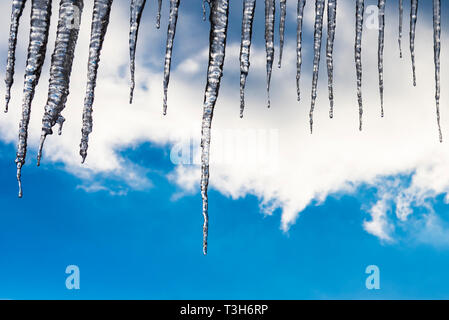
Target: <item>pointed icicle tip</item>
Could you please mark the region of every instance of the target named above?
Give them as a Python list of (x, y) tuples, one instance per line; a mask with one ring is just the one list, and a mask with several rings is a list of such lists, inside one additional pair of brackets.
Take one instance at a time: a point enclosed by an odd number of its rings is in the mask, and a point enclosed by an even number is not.
[(87, 153), (83, 153), (82, 155), (81, 153), (82, 161), (81, 159), (81, 164), (84, 164), (86, 159)]
[(158, 11), (156, 21), (156, 28), (159, 29), (160, 27), (161, 18), (161, 14), (162, 0), (158, 0)]
[(163, 86), (163, 115), (167, 114), (168, 87), (169, 86), (171, 66), (174, 42), (176, 30), (180, 0), (170, 0), (170, 6), (169, 21), (167, 31), (166, 49), (164, 65)]
[(270, 108), (270, 85), (271, 81), (272, 69), (274, 58), (274, 37), (275, 15), (275, 0), (265, 0), (265, 37), (266, 59), (267, 81), (266, 89), (267, 87), (267, 107)]
[(21, 173), (22, 163), (18, 161), (16, 161), (17, 165), (17, 174), (16, 176), (18, 184), (18, 190), (19, 188), (18, 194), (18, 198), (22, 198), (23, 194), (21, 179)]
[(203, 227), (203, 254), (206, 255), (207, 255), (208, 243), (208, 220), (205, 219)]
[(40, 166), (40, 164), (42, 156), (43, 147), (47, 134), (46, 132), (43, 132), (41, 136), (38, 150), (37, 159), (37, 166)]
[(286, 10), (286, 0), (280, 0), (280, 22), (279, 26), (280, 46), (280, 51), (279, 55), (278, 68), (281, 68), (282, 60), (283, 56), (284, 38), (285, 30)]
[(134, 90), (133, 86), (135, 85), (132, 84), (130, 89), (130, 93), (129, 104), (132, 104), (133, 102), (133, 95), (134, 91), (133, 88)]
[(402, 39), (403, 21), (403, 0), (399, 0), (398, 6), (399, 8), (399, 32), (398, 41), (399, 49), (400, 59), (402, 59)]

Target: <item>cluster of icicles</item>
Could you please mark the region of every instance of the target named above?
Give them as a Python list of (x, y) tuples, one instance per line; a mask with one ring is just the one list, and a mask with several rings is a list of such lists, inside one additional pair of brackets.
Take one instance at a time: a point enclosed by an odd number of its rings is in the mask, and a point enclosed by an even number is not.
[[(60, 0), (58, 26), (55, 46), (51, 61), (48, 97), (42, 122), (42, 131), (37, 162), (39, 166), (42, 155), (42, 149), (47, 135), (51, 135), (53, 127), (58, 123), (60, 135), (65, 120), (61, 114), (64, 109), (69, 91), (70, 77), (79, 30), (79, 24), (83, 7), (83, 0)], [(203, 203), (203, 253), (207, 254), (209, 159), (211, 135), (211, 123), (223, 72), (228, 22), (229, 0), (203, 0), (204, 20), (206, 15), (206, 1), (210, 8), (210, 31), (209, 60), (207, 72), (207, 82), (204, 98), (201, 143), (202, 152), (201, 161), (201, 192)], [(28, 130), (32, 102), (45, 58), (49, 30), (52, 0), (32, 0), (29, 44), (24, 83), (22, 113), (19, 129), (19, 138), (16, 162), (19, 187), (19, 197), (22, 197), (21, 170), (25, 162)], [(84, 163), (87, 155), (89, 135), (92, 131), (92, 114), (97, 74), (102, 46), (107, 30), (113, 0), (94, 0), (88, 63), (88, 75), (82, 120), (82, 137), (80, 145), (80, 154)], [(240, 57), (240, 114), (242, 118), (245, 104), (244, 91), (250, 64), (250, 51), (256, 0), (243, 0), (243, 12)], [(310, 114), (310, 130), (313, 130), (313, 114), (316, 100), (324, 16), (326, 0), (315, 0), (314, 49), (312, 86)], [(6, 75), (6, 113), (10, 97), (10, 90), (13, 82), (15, 59), (15, 52), (19, 22), (26, 0), (13, 0)], [(329, 116), (333, 117), (334, 108), (333, 93), (333, 50), (336, 26), (337, 0), (327, 0), (327, 34), (326, 52), (330, 109)], [(361, 49), (363, 26), (364, 0), (355, 0), (356, 9), (355, 42), (355, 61), (357, 80), (357, 94), (359, 109), (359, 129), (362, 129), (363, 104), (361, 87), (362, 77)], [(180, 0), (169, 0), (170, 5), (163, 82), (164, 93), (163, 104), (163, 114), (167, 112), (167, 92), (170, 76), (170, 68)], [(269, 93), (274, 51), (275, 0), (265, 0), (265, 31), (267, 82), (267, 104), (270, 108), (270, 97)], [(130, 67), (131, 79), (130, 102), (132, 102), (135, 83), (134, 79), (136, 46), (139, 27), (146, 0), (131, 0), (130, 13), (130, 33), (129, 42), (131, 63)], [(440, 48), (441, 0), (433, 0), (434, 51), (436, 90), (436, 110), (440, 142), (442, 140), (439, 111), (440, 81)], [(378, 0), (379, 20), (378, 60), (381, 114), (383, 117), (383, 65), (385, 0)], [(298, 102), (300, 99), (300, 82), (302, 59), (302, 34), (305, 0), (297, 0), (297, 72), (296, 81)], [(413, 84), (416, 86), (414, 41), (418, 7), (418, 0), (411, 0), (410, 23), (410, 48), (413, 76)], [(280, 50), (278, 67), (281, 67), (284, 38), (286, 11), (286, 0), (279, 0), (280, 6)], [(402, 58), (401, 44), (403, 15), (403, 0), (399, 0), (399, 51)], [(156, 27), (160, 27), (162, 0), (158, 0), (158, 11)]]

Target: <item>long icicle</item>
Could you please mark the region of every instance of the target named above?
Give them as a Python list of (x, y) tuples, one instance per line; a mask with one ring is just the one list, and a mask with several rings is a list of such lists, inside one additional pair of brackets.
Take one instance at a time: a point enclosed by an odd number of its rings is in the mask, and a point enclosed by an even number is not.
[(51, 0), (32, 0), (31, 23), (29, 41), (27, 61), (25, 72), (23, 95), (22, 116), (19, 127), (19, 138), (17, 150), (17, 156), (15, 161), (17, 166), (17, 179), (19, 187), (19, 192), (18, 196), (22, 198), (21, 170), (25, 162), (27, 150), (28, 127), (30, 119), (31, 107), (32, 101), (34, 97), (36, 87), (39, 81), (40, 76), (46, 53), (46, 49), (50, 24), (51, 10)]
[(15, 63), (15, 55), (17, 40), (18, 31), (19, 25), (19, 21), (22, 15), (25, 6), (26, 0), (13, 0), (12, 5), (11, 21), (9, 38), (8, 45), (8, 53), (7, 62), (5, 84), (6, 82), (6, 93), (5, 97), (6, 103), (5, 108), (5, 112), (8, 112), (9, 103), (11, 95), (10, 92), (14, 81)]
[(158, 11), (156, 19), (156, 28), (158, 29), (160, 28), (161, 14), (162, 4), (162, 0), (158, 0)]
[(381, 117), (385, 116), (384, 115), (383, 94), (384, 89), (383, 60), (384, 44), (385, 22), (385, 0), (378, 0), (379, 18), (379, 24), (378, 47), (378, 61), (379, 83), (379, 88), (381, 104)]
[(441, 0), (433, 0), (433, 18), (434, 40), (434, 52), (435, 74), (435, 88), (436, 110), (437, 122), (440, 142), (443, 142), (440, 120), (440, 112), (439, 108), (440, 96), (440, 59), (441, 37)]
[(286, 0), (280, 0), (280, 19), (279, 28), (280, 46), (280, 50), (279, 57), (278, 68), (281, 68), (283, 54), (284, 40), (285, 29), (286, 13)]
[(309, 115), (310, 121), (310, 132), (313, 133), (313, 115), (317, 94), (317, 89), (321, 51), (322, 34), (325, 0), (315, 0), (315, 13), (314, 36), (314, 48), (313, 71), (312, 85), (311, 102), (311, 106)]
[(207, 79), (207, 83), (204, 97), (203, 116), (202, 122), (201, 145), (202, 152), (201, 157), (201, 192), (203, 204), (203, 215), (204, 219), (203, 232), (203, 253), (207, 255), (208, 219), (208, 195), (209, 173), (209, 160), (211, 133), (211, 126), (215, 104), (219, 93), (220, 83), (223, 72), (223, 67), (225, 55), (228, 21), (229, 5), (229, 0), (213, 0), (209, 2), (211, 6), (210, 15), (210, 33), (209, 56)]
[(330, 109), (329, 114), (330, 118), (333, 118), (334, 110), (333, 81), (333, 51), (335, 35), (336, 25), (337, 0), (328, 0), (328, 11), (327, 9), (328, 18), (327, 47), (326, 45), (327, 59), (328, 83), (329, 98), (330, 104)]
[(355, 47), (354, 45), (355, 53), (356, 74), (357, 78), (357, 91), (359, 111), (359, 130), (362, 131), (363, 102), (362, 104), (362, 59), (361, 55), (362, 47), (363, 20), (364, 8), (364, 0), (356, 0), (356, 26)]
[(418, 8), (418, 0), (411, 0), (410, 22), (410, 48), (412, 65), (413, 79), (413, 86), (416, 86), (416, 82), (415, 53), (415, 37), (416, 27)]
[(245, 98), (244, 94), (247, 76), (248, 76), (250, 64), (250, 53), (252, 37), (252, 32), (255, 9), (256, 4), (256, 0), (244, 0), (243, 7), (243, 12), (242, 25), (241, 36), (240, 59), (240, 117), (243, 118), (243, 114), (245, 105)]
[(300, 79), (301, 75), (302, 57), (302, 30), (304, 14), (304, 7), (306, 3), (306, 0), (298, 0), (297, 7), (297, 46), (296, 50), (297, 56), (297, 69), (296, 78), (297, 96), (297, 100), (300, 101)]
[(110, 13), (113, 1), (114, 0), (95, 0), (94, 5), (91, 29), (91, 33), (88, 64), (88, 79), (86, 87), (86, 94), (84, 102), (82, 121), (82, 136), (80, 146), (80, 154), (82, 158), (82, 162), (83, 164), (87, 155), (89, 133), (90, 134), (92, 131), (93, 120), (92, 116), (94, 97), (97, 75), (98, 68), (100, 60), (100, 56), (103, 43), (109, 22)]
[(47, 136), (53, 133), (52, 129), (56, 123), (60, 123), (59, 134), (61, 134), (62, 126), (64, 119), (61, 115), (66, 103), (69, 92), (70, 78), (74, 56), (75, 49), (78, 37), (82, 11), (84, 6), (83, 0), (61, 0), (59, 10), (59, 18), (54, 52), (53, 52), (50, 70), (50, 75), (48, 97), (42, 121), (42, 130), (37, 159), (37, 164), (39, 167), (42, 154), (43, 145)]
[(398, 42), (399, 46), (400, 58), (402, 58), (402, 41), (403, 23), (403, 0), (399, 0), (398, 7), (399, 5), (399, 31)]
[(270, 86), (271, 80), (272, 68), (274, 57), (274, 35), (275, 13), (275, 0), (265, 0), (265, 36), (266, 58), (267, 80), (266, 90), (267, 88), (267, 105), (270, 109)]
[(135, 86), (135, 60), (137, 41), (140, 24), (141, 19), (142, 15), (146, 2), (146, 0), (132, 0), (130, 7), (130, 30), (129, 37), (130, 59), (130, 72), (131, 76), (130, 97), (129, 102), (132, 103), (133, 99), (134, 92)]
[(163, 114), (166, 115), (167, 111), (167, 100), (168, 88), (170, 77), (170, 73), (172, 54), (178, 16), (178, 12), (180, 0), (170, 0), (170, 8), (169, 21), (167, 33), (166, 52), (165, 56), (164, 75), (163, 86), (164, 90), (163, 107)]

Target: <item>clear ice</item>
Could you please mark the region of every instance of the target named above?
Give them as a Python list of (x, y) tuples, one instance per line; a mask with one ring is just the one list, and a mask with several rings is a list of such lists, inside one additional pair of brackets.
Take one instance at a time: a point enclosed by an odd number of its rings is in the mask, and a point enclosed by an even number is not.
[(18, 196), (22, 198), (21, 170), (25, 162), (27, 150), (28, 127), (30, 119), (31, 107), (32, 101), (34, 97), (36, 87), (38, 84), (45, 58), (50, 24), (51, 10), (51, 0), (32, 0), (31, 21), (29, 41), (27, 60), (25, 74), (23, 94), (22, 115), (19, 126), (19, 135), (16, 159), (17, 171), (17, 179), (19, 187), (19, 192)]
[(211, 126), (215, 104), (218, 97), (221, 79), (223, 72), (223, 67), (225, 55), (228, 21), (229, 5), (229, 0), (211, 0), (210, 3), (211, 8), (210, 13), (210, 33), (209, 56), (207, 80), (204, 99), (201, 139), (201, 192), (203, 204), (203, 215), (204, 219), (203, 230), (203, 253), (207, 255), (208, 221), (208, 195), (209, 173), (209, 159), (211, 135)]
[(112, 6), (113, 0), (95, 0), (94, 5), (92, 20), (88, 64), (88, 75), (82, 120), (82, 136), (80, 146), (80, 154), (82, 158), (82, 164), (85, 161), (87, 154), (89, 134), (92, 132), (93, 121), (92, 117), (95, 87), (96, 87), (97, 73), (100, 60), (100, 56), (103, 43), (109, 22), (111, 8)]
[(244, 94), (247, 76), (248, 76), (250, 64), (250, 53), (252, 37), (252, 32), (255, 9), (256, 4), (256, 0), (244, 0), (243, 6), (243, 10), (242, 27), (241, 33), (240, 62), (240, 116), (242, 119), (245, 105), (245, 98)]
[(59, 17), (55, 46), (51, 61), (48, 97), (42, 121), (42, 131), (37, 160), (37, 165), (40, 164), (44, 142), (47, 136), (53, 133), (52, 129), (57, 122), (60, 128), (58, 132), (61, 135), (62, 126), (65, 119), (61, 114), (65, 106), (69, 92), (70, 78), (74, 56), (75, 49), (78, 37), (82, 11), (84, 5), (83, 0), (60, 0)]

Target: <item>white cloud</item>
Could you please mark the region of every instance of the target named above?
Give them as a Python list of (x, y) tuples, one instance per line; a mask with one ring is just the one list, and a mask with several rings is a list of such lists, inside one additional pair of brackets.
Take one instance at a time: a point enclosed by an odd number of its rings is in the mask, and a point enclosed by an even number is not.
[[(278, 208), (282, 208), (282, 229), (287, 230), (303, 210), (315, 200), (319, 204), (334, 192), (352, 192), (361, 183), (379, 186), (379, 177), (402, 174), (412, 174), (410, 186), (396, 186), (396, 196), (388, 200), (382, 197), (369, 211), (373, 219), (363, 224), (367, 231), (385, 240), (393, 240), (392, 218), (388, 216), (388, 201), (395, 202), (397, 219), (406, 221), (415, 206), (427, 205), (435, 195), (449, 193), (449, 149), (446, 142), (438, 143), (435, 115), (433, 61), (432, 31), (430, 20), (421, 20), (417, 30), (417, 67), (418, 87), (412, 88), (410, 60), (407, 50), (407, 32), (404, 32), (404, 60), (398, 58), (396, 13), (387, 14), (385, 49), (385, 118), (380, 118), (377, 65), (377, 30), (366, 30), (363, 36), (363, 69), (364, 131), (359, 133), (353, 46), (354, 36), (354, 7), (339, 3), (334, 66), (335, 119), (328, 118), (327, 81), (324, 53), (322, 57), (317, 103), (314, 119), (314, 135), (309, 135), (308, 120), (311, 78), (310, 69), (312, 49), (308, 32), (304, 34), (304, 70), (301, 81), (303, 101), (296, 102), (295, 73), (295, 39), (288, 37), (282, 70), (275, 68), (272, 81), (272, 109), (265, 108), (265, 55), (262, 42), (258, 39), (252, 49), (250, 73), (246, 92), (247, 100), (244, 120), (239, 118), (238, 63), (239, 43), (231, 41), (228, 45), (225, 76), (216, 108), (212, 136), (212, 148), (219, 149), (221, 145), (214, 139), (219, 131), (237, 129), (275, 129), (279, 134), (279, 162), (277, 170), (268, 170), (261, 164), (246, 166), (231, 162), (213, 163), (211, 167), (211, 187), (235, 199), (250, 193), (259, 197), (262, 211), (267, 214)], [(173, 71), (170, 83), (168, 116), (162, 117), (162, 46), (165, 40), (165, 25), (157, 32), (152, 21), (145, 20), (140, 33), (137, 64), (137, 86), (134, 105), (128, 105), (128, 9), (116, 2), (103, 51), (94, 106), (94, 130), (90, 137), (89, 152), (86, 165), (81, 166), (78, 150), (85, 85), (91, 10), (91, 5), (86, 5), (76, 55), (70, 95), (63, 114), (67, 120), (62, 137), (52, 136), (47, 139), (43, 162), (63, 162), (67, 170), (87, 179), (99, 173), (124, 179), (131, 187), (146, 188), (152, 184), (140, 172), (145, 170), (120, 157), (117, 150), (149, 141), (161, 145), (199, 140), (206, 65), (205, 46), (208, 33), (206, 25), (199, 26), (187, 15), (180, 15), (178, 36), (175, 45), (174, 58), (179, 64)], [(22, 78), (28, 34), (28, 11), (26, 11), (20, 29), (16, 79), (9, 115), (0, 117), (0, 133), (2, 141), (15, 143), (20, 113)], [(49, 58), (53, 49), (57, 11), (55, 2), (51, 36), (47, 60), (33, 105), (29, 139), (31, 150), (27, 162), (35, 162), (30, 156), (37, 147), (48, 85)], [(447, 111), (448, 73), (444, 71), (448, 61), (448, 35), (443, 29), (442, 48), (442, 88), (441, 107), (444, 138), (449, 139), (449, 119)], [(167, 177), (189, 193), (199, 187), (198, 166), (180, 166)], [(7, 34), (2, 34), (0, 50), (5, 57)], [(313, 5), (311, 1), (306, 7), (306, 16), (313, 17)], [(231, 8), (231, 15), (241, 15), (240, 7)], [(9, 12), (9, 4), (1, 3), (2, 12)], [(191, 44), (196, 41), (201, 49), (193, 51)], [(311, 17), (304, 22), (310, 28)], [(3, 21), (1, 27), (7, 29), (7, 22)], [(263, 37), (263, 33), (258, 31), (254, 35)], [(23, 181), (27, 180), (25, 167)], [(409, 24), (404, 18), (404, 28)], [(288, 22), (295, 22), (292, 15)]]
[(370, 213), (372, 218), (370, 221), (364, 221), (363, 225), (365, 230), (370, 233), (378, 237), (382, 240), (391, 241), (392, 239), (389, 233), (388, 229), (390, 225), (389, 224), (386, 217), (387, 213), (387, 207), (384, 198), (378, 200), (374, 206), (370, 209)]

